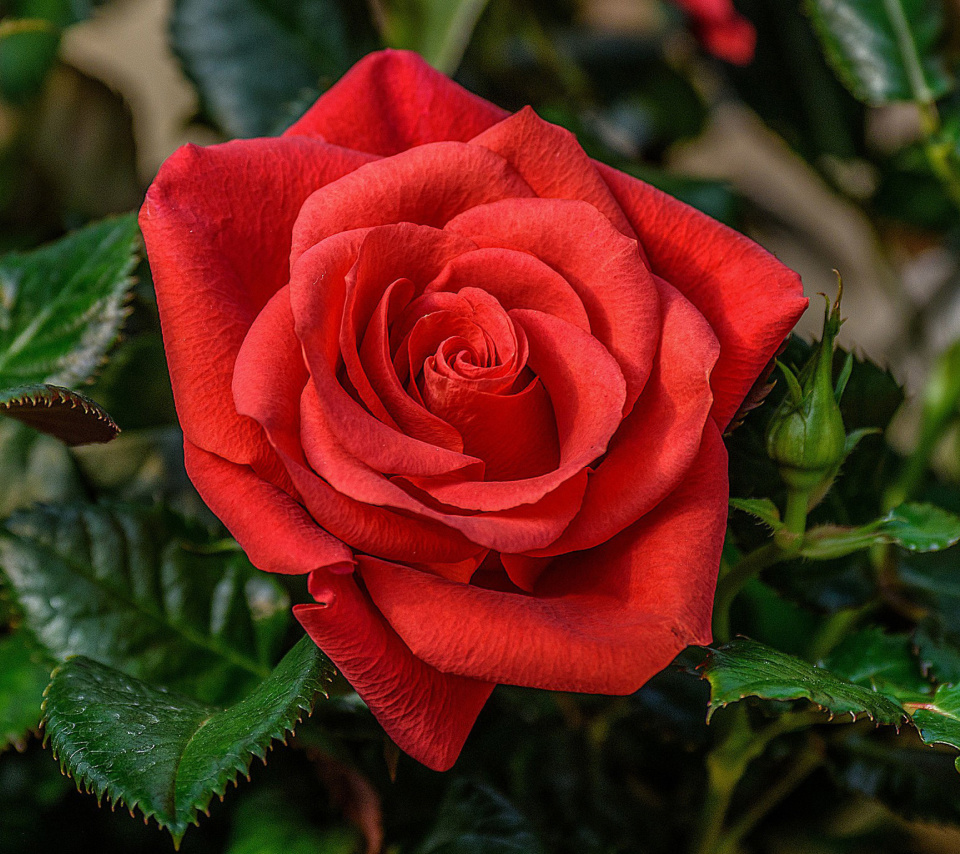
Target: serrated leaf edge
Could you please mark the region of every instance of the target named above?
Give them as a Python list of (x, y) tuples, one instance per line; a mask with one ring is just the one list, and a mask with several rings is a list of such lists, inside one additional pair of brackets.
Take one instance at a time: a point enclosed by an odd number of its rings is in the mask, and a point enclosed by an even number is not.
[[(15, 407), (50, 408), (56, 403), (66, 404), (72, 409), (79, 409), (86, 415), (92, 416), (116, 437), (122, 431), (112, 417), (96, 402), (79, 393), (69, 389), (46, 383), (0, 391), (0, 413), (5, 413)], [(38, 393), (41, 388), (50, 393), (50, 397), (45, 397)], [(12, 413), (10, 417), (17, 418)]]
[[(40, 722), (44, 748), (49, 743), (54, 759), (59, 762), (61, 773), (76, 782), (78, 791), (92, 794), (97, 798), (98, 808), (105, 796), (113, 812), (118, 805), (125, 807), (133, 818), (138, 809), (147, 825), (152, 817), (160, 829), (167, 829), (173, 838), (175, 850), (179, 850), (180, 843), (190, 825), (198, 826), (201, 811), (208, 816), (210, 804), (215, 796), (222, 802), (230, 785), (239, 786), (238, 780), (241, 773), (250, 781), (250, 769), (255, 758), (266, 764), (266, 757), (276, 741), (281, 740), (286, 745), (288, 737), (294, 734), (296, 726), (303, 720), (304, 712), (309, 716), (318, 698), (330, 696), (323, 687), (314, 687), (309, 698), (301, 697), (290, 710), (264, 738), (263, 743), (258, 745), (247, 754), (247, 759), (236, 763), (232, 768), (226, 767), (223, 781), (184, 809), (188, 816), (183, 819), (182, 829), (177, 829), (173, 823), (163, 820), (153, 808), (144, 806), (139, 798), (129, 803), (111, 782), (100, 786), (85, 776), (75, 777), (66, 765), (63, 756), (59, 755), (48, 731), (47, 696), (55, 676), (69, 660), (78, 656), (71, 656), (51, 672), (50, 682), (43, 693), (44, 699), (41, 705), (42, 718)], [(191, 736), (191, 740), (212, 717), (229, 709), (210, 706), (211, 714), (203, 720)], [(158, 690), (176, 696), (180, 696), (160, 686), (151, 686)]]
[[(889, 724), (878, 722), (876, 716), (867, 710), (834, 713), (827, 707), (807, 697), (801, 695), (793, 698), (779, 698), (767, 697), (752, 691), (744, 691), (737, 700), (714, 702), (712, 695), (713, 684), (711, 683), (711, 698), (708, 702), (706, 721), (708, 725), (715, 711), (750, 697), (772, 702), (785, 703), (802, 701), (827, 714), (827, 722), (850, 714), (851, 724), (865, 718), (875, 723), (877, 727), (884, 725), (894, 726), (897, 734), (907, 720), (912, 724), (912, 719), (899, 700), (886, 693), (873, 688), (868, 689), (815, 664), (805, 662), (809, 666), (828, 674), (839, 680), (847, 682), (852, 686), (864, 690), (869, 690), (893, 703), (901, 709), (902, 717), (898, 722)], [(704, 670), (717, 650), (708, 647), (708, 654), (702, 662), (696, 666), (695, 670), (702, 680), (710, 682), (709, 677)], [(741, 636), (737, 636), (743, 640), (749, 640)]]

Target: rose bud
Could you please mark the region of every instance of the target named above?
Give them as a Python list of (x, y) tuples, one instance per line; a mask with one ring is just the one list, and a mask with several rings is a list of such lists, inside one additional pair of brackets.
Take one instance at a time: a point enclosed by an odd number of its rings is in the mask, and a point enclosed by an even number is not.
[(767, 448), (770, 458), (778, 464), (781, 475), (788, 489), (808, 494), (815, 492), (822, 494), (833, 480), (845, 455), (846, 437), (839, 402), (846, 380), (845, 375), (835, 388), (833, 380), (833, 364), (834, 342), (842, 322), (840, 316), (840, 292), (832, 307), (827, 301), (821, 341), (798, 377), (786, 365), (779, 363), (787, 385), (787, 393), (768, 425)]
[(481, 707), (497, 683), (606, 694), (631, 694), (689, 644), (709, 642), (712, 603), (726, 521), (728, 460), (720, 435), (806, 305), (798, 277), (752, 241), (637, 179), (590, 160), (571, 134), (526, 109), (513, 116), (459, 87), (412, 53), (388, 51), (366, 57), (280, 137), (181, 149), (167, 160), (149, 191), (141, 215), (190, 476), (200, 493), (261, 570), (307, 574), (314, 604), (298, 605), (294, 613), (402, 749), (435, 769), (452, 765)]

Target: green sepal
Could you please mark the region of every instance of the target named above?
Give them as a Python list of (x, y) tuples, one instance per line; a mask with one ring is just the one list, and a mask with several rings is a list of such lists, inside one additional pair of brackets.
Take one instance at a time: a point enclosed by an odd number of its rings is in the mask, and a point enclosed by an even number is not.
[(728, 503), (730, 507), (750, 515), (759, 520), (765, 525), (775, 531), (782, 526), (780, 513), (774, 502), (769, 499), (752, 499), (730, 498)]
[(801, 406), (804, 394), (797, 375), (784, 363), (779, 360), (776, 363), (785, 379), (787, 387), (787, 396), (793, 406)]
[(844, 364), (838, 377), (834, 389), (834, 395), (838, 404), (840, 403), (848, 382), (852, 374), (854, 358), (852, 352), (847, 354)]

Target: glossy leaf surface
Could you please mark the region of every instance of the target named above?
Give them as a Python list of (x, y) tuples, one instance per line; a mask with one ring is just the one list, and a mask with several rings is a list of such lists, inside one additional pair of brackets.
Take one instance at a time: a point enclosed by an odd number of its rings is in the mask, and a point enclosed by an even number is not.
[(67, 772), (97, 795), (139, 810), (169, 830), (177, 843), (199, 812), (206, 809), (213, 795), (223, 795), (229, 783), (247, 772), (254, 756), (263, 760), (272, 741), (283, 738), (310, 709), (330, 678), (331, 666), (309, 638), (303, 638), (264, 681), (242, 699), (222, 709), (156, 687), (85, 657), (72, 658), (54, 672), (44, 705), (44, 725), (54, 752)]
[(162, 508), (72, 505), (40, 508), (14, 515), (0, 539), (0, 565), (9, 581), (26, 626), (57, 661), (80, 654), (148, 681), (176, 690), (204, 702), (222, 702), (239, 696), (269, 673), (289, 619), (289, 601), (278, 581), (253, 569), (232, 542), (218, 543), (186, 530), (180, 518)]

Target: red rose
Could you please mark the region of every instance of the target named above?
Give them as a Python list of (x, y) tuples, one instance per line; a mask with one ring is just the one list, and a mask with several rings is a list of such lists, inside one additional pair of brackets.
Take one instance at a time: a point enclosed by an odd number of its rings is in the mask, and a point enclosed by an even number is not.
[(756, 44), (756, 32), (752, 24), (744, 17), (737, 13), (731, 0), (675, 0), (676, 5), (680, 7), (692, 18), (694, 30), (706, 49), (717, 57), (738, 65), (745, 65), (752, 61)]
[(282, 137), (179, 149), (163, 166), (141, 212), (191, 479), (259, 567), (276, 573), (310, 573), (309, 588), (318, 604), (297, 606), (294, 613), (402, 748), (434, 769), (451, 765), (495, 683), (614, 694), (632, 693), (690, 643), (707, 643), (727, 502), (726, 456), (720, 433), (806, 305), (797, 276), (748, 239), (636, 179), (589, 160), (570, 134), (525, 110), (511, 116), (453, 84), (411, 53), (387, 51), (364, 59)]

